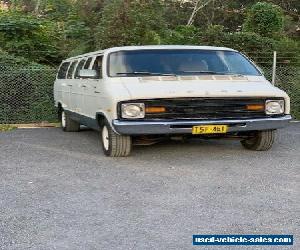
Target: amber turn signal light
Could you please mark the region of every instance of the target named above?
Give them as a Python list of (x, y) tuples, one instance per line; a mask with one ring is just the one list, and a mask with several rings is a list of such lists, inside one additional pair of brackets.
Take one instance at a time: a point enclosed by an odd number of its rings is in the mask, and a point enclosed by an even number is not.
[(145, 112), (148, 113), (162, 113), (166, 112), (166, 108), (164, 107), (146, 107)]
[(246, 109), (248, 110), (255, 111), (260, 111), (265, 109), (265, 108), (264, 104), (248, 104), (250, 105), (246, 105)]

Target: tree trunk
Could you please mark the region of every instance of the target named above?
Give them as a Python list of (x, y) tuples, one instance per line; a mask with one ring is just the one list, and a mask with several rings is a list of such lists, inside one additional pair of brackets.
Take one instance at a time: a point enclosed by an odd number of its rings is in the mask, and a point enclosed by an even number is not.
[(195, 6), (191, 15), (188, 21), (187, 25), (189, 26), (193, 24), (194, 18), (196, 14), (199, 1), (195, 4)]
[(41, 0), (37, 0), (35, 7), (34, 13), (37, 15), (39, 14), (40, 8)]
[[(207, 5), (211, 2), (213, 1), (211, 0), (207, 0), (204, 2), (201, 1), (203, 0), (197, 0), (197, 1), (194, 8), (192, 13), (187, 24), (187, 26), (189, 26), (193, 24), (196, 14)], [(199, 7), (198, 5), (202, 2), (202, 3)]]

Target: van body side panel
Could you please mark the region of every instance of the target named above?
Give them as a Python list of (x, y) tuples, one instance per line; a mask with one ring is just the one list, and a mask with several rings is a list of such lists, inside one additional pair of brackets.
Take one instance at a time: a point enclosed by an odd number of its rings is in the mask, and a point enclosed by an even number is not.
[(103, 93), (102, 89), (103, 81), (100, 79), (88, 79), (85, 83), (84, 94), (84, 104), (83, 113), (87, 116), (91, 117), (95, 117), (95, 115), (98, 110), (102, 110), (101, 101)]

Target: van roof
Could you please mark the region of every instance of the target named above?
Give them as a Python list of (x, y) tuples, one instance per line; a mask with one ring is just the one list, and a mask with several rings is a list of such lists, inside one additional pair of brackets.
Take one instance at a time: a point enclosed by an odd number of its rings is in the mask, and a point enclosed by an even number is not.
[(147, 45), (143, 46), (130, 46), (114, 47), (102, 50), (100, 50), (84, 54), (69, 58), (63, 61), (68, 61), (76, 59), (83, 57), (93, 56), (95, 55), (113, 52), (128, 50), (126, 51), (135, 50), (149, 50), (170, 49), (188, 49), (209, 50), (215, 50), (232, 51), (236, 51), (232, 49), (224, 47), (206, 46), (201, 46), (181, 45)]

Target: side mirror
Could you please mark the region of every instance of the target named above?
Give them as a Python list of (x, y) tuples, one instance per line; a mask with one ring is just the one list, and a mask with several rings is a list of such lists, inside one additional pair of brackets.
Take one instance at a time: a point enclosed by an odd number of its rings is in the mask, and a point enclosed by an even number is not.
[(98, 72), (96, 70), (84, 69), (82, 70), (80, 70), (79, 73), (79, 78), (85, 78), (83, 79), (88, 78), (95, 79), (99, 78)]

